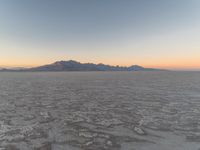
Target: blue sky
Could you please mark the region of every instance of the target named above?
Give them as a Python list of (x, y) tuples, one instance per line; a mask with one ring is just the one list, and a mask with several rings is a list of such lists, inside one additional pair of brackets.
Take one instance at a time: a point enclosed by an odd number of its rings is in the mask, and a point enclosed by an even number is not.
[(84, 62), (102, 62), (115, 65), (126, 65), (137, 64), (146, 66), (168, 68), (193, 68), (200, 68), (200, 46), (199, 42), (200, 36), (200, 0), (105, 0), (0, 0), (0, 66), (34, 66), (45, 63), (50, 63), (57, 60), (75, 59)]

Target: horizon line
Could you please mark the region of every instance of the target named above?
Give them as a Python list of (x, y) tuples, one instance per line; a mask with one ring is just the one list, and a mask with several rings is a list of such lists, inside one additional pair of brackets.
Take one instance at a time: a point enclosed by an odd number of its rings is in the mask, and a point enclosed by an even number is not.
[(90, 63), (95, 64), (101, 64), (113, 66), (126, 67), (135, 66), (133, 65), (140, 66), (146, 68), (162, 69), (164, 69), (174, 71), (200, 71), (200, 68), (194, 67), (180, 67), (174, 66), (176, 67), (168, 66), (163, 67), (159, 66), (148, 66), (135, 64), (129, 65), (121, 65), (102, 63), (103, 62), (96, 63), (90, 62), (86, 61), (88, 62), (83, 62), (72, 59), (67, 59), (69, 60), (64, 60), (56, 61), (49, 63), (42, 64), (38, 65), (34, 64), (36, 65), (12, 65), (14, 66), (8, 65), (0, 65), (0, 69), (14, 69), (18, 68), (18, 69), (22, 68), (26, 69), (28, 68), (32, 68), (41, 66), (53, 64), (53, 63), (63, 61), (74, 61), (84, 64)]

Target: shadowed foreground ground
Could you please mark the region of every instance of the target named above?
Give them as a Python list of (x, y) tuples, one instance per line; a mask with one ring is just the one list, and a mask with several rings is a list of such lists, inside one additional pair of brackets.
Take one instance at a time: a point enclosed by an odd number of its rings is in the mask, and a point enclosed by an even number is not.
[(0, 150), (7, 150), (104, 150), (200, 150), (200, 73), (184, 72), (68, 72), (66, 73), (0, 73)]

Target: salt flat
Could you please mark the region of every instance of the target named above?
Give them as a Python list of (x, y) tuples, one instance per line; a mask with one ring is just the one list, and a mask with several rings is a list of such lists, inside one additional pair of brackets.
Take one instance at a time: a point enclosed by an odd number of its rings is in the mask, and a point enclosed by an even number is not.
[(89, 150), (185, 150), (200, 150), (200, 144), (200, 72), (169, 72), (165, 71), (163, 72), (59, 72), (56, 73), (52, 72), (47, 73), (43, 72), (9, 73), (4, 72), (0, 73), (0, 149), (4, 150)]

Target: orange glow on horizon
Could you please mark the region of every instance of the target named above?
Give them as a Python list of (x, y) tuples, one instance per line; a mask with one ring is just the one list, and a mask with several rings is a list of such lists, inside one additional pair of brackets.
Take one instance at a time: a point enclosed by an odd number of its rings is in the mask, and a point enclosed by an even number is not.
[[(200, 69), (200, 60), (196, 59), (174, 59), (164, 60), (166, 59), (161, 60), (157, 59), (158, 60), (147, 59), (143, 60), (139, 59), (134, 59), (120, 60), (119, 62), (119, 59), (84, 59), (78, 58), (73, 60), (79, 61), (82, 63), (97, 63), (95, 64), (102, 63), (112, 65), (117, 66), (115, 65), (124, 66), (139, 65), (148, 68), (175, 69), (175, 70), (186, 69)], [(9, 67), (7, 68), (14, 67), (34, 67), (43, 65), (50, 64), (56, 61), (63, 60), (71, 60), (69, 59), (63, 58), (65, 59), (56, 59), (58, 60), (52, 59), (37, 59), (37, 61), (30, 59), (20, 59), (22, 60), (17, 59), (10, 61), (1, 59), (0, 62), (0, 67)]]

